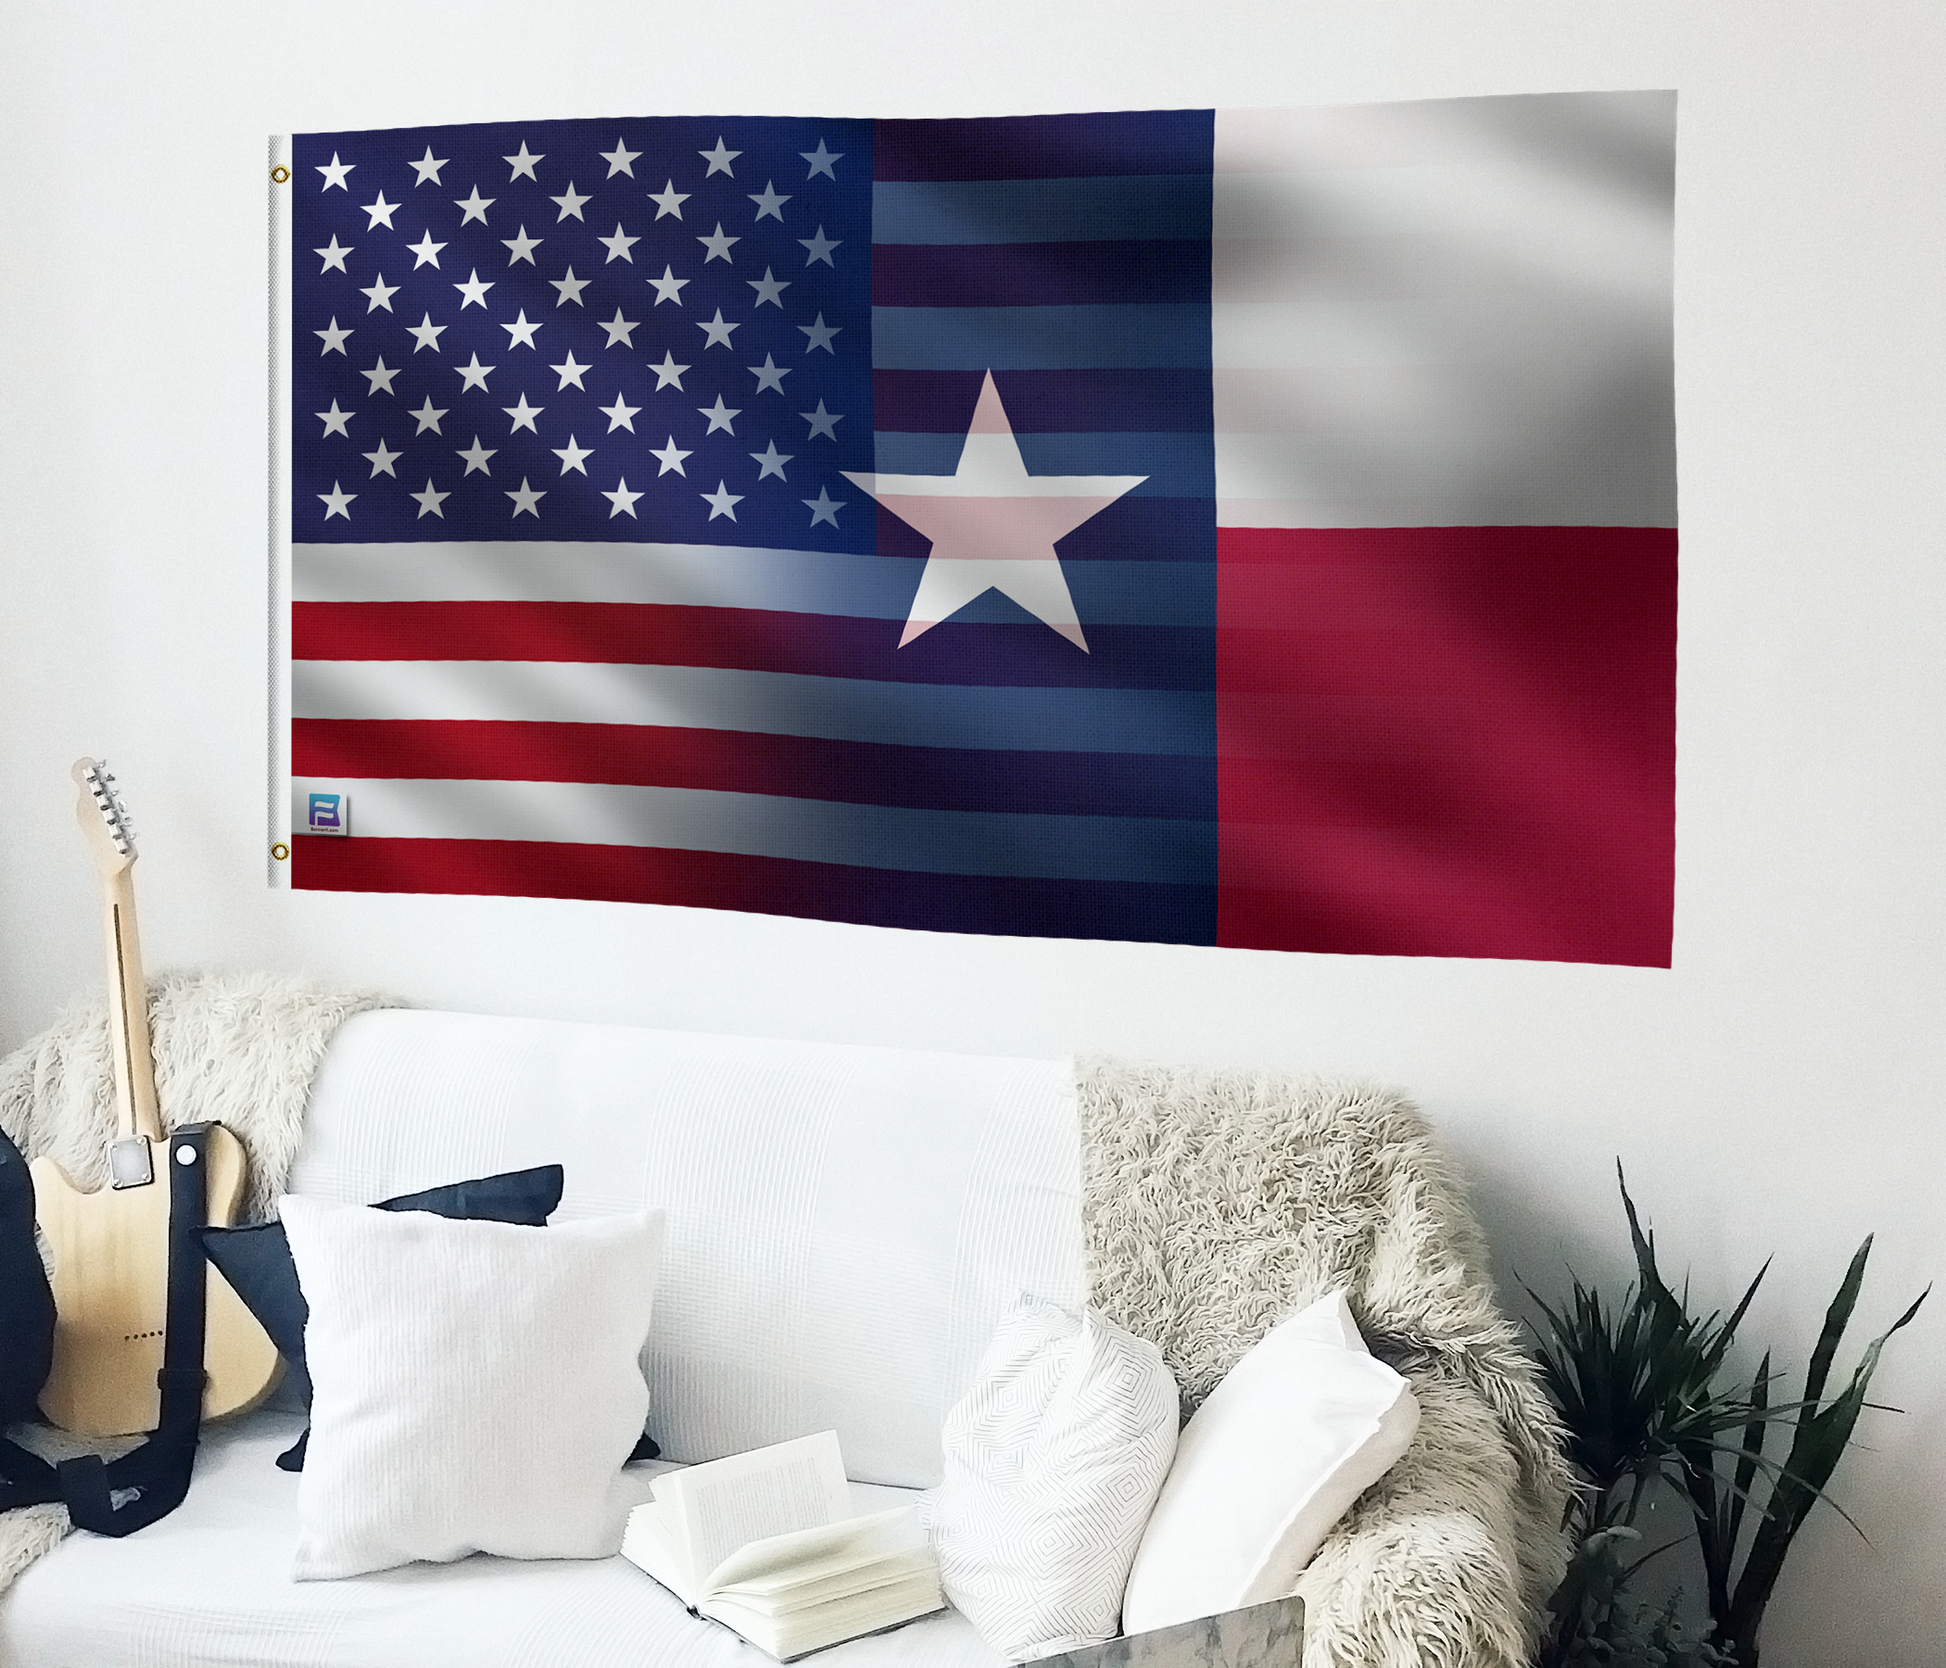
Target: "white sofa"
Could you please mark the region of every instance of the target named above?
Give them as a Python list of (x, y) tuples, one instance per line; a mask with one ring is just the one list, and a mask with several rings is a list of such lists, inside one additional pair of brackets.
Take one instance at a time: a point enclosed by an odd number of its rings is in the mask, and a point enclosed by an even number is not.
[[(350, 1019), (330, 1046), (312, 1092), (291, 1190), (358, 1203), (499, 1170), (560, 1161), (567, 1180), (557, 1221), (664, 1206), (669, 1231), (653, 1326), (650, 1428), (670, 1461), (691, 1461), (835, 1427), (863, 1507), (939, 1481), (941, 1418), (968, 1383), (1004, 1304), (1023, 1287), (1072, 1304), (1082, 1299), (1078, 1145), (1067, 1064), (388, 1010)], [(334, 1582), (292, 1584), (296, 1479), (271, 1463), (302, 1420), (271, 1408), (206, 1433), (191, 1494), (173, 1516), (120, 1542), (73, 1534), (0, 1597), (0, 1662), (11, 1668), (171, 1668), (220, 1664), (443, 1668), (760, 1664), (770, 1660), (714, 1624), (700, 1621), (625, 1561), (524, 1563), (480, 1557)], [(823, 1658), (837, 1668), (890, 1664), (990, 1668), (997, 1660), (962, 1618), (949, 1611), (890, 1635), (856, 1641)]]
[[(1079, 1098), (1071, 1064), (396, 1010), (361, 1012), (337, 1030), (312, 1083), (290, 1190), (356, 1203), (503, 1170), (559, 1161), (567, 1182), (557, 1221), (663, 1206), (669, 1232), (650, 1342), (651, 1430), (671, 1463), (695, 1461), (827, 1428), (837, 1429), (861, 1510), (938, 1482), (942, 1417), (968, 1386), (1003, 1308), (1023, 1290), (1075, 1306), (1092, 1296), (1119, 1317), (1144, 1314), (1192, 1405), (1295, 1299), (1344, 1284), (1376, 1349), (1411, 1375), (1424, 1412), (1414, 1449), (1353, 1511), (1306, 1577), (1306, 1601), (1340, 1668), (1508, 1668), (1524, 1659), (1536, 1606), (1559, 1575), (1560, 1460), (1552, 1423), (1481, 1275), (1477, 1234), (1416, 1113), (1398, 1098), (1333, 1084), (1294, 1103), (1274, 1076), (1157, 1070), (1092, 1075)], [(291, 1668), (760, 1667), (770, 1659), (682, 1606), (625, 1561), (526, 1563), (483, 1557), (328, 1582), (292, 1583), (297, 1479), (271, 1464), (302, 1420), (273, 1406), (205, 1434), (193, 1488), (175, 1514), (123, 1541), (73, 1534), (0, 1594), (0, 1668)], [(831, 1668), (995, 1668), (998, 1659), (954, 1612), (822, 1656)], [(219, 1031), (177, 1020), (197, 988), (192, 979), (151, 993), (159, 1058), (180, 1057), (185, 1084)], [(1112, 1238), (1127, 1256), (1090, 1266), (1083, 1235)], [(1180, 1187), (1198, 1173), (1236, 1192)], [(211, 1011), (239, 1011), (219, 987)], [(172, 1118), (213, 1115), (183, 1103)]]

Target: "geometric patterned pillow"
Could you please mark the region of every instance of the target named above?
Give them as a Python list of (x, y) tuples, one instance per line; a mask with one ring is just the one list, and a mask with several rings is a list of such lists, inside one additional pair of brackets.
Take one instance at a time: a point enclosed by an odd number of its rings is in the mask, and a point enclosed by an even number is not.
[(1023, 1297), (1004, 1315), (970, 1392), (949, 1412), (943, 1429), (944, 1476), (931, 1509), (931, 1529), (946, 1594), (996, 1652), (1016, 1660), (1096, 1643), (1116, 1636), (1129, 1567), (1174, 1454), (1180, 1417), (1177, 1387), (1158, 1350), (1090, 1308), (1079, 1312)]

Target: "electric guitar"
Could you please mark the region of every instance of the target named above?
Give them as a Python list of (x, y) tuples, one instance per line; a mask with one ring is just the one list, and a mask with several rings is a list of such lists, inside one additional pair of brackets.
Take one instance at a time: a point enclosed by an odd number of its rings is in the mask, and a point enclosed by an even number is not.
[[(101, 880), (109, 981), (109, 1028), (119, 1133), (109, 1148), (109, 1186), (83, 1193), (53, 1159), (43, 1157), (32, 1164), (38, 1223), (50, 1249), (57, 1314), (52, 1369), (40, 1396), (41, 1410), (53, 1424), (81, 1435), (104, 1437), (146, 1433), (157, 1424), (167, 1291), (171, 1148), (158, 1111), (131, 871), (137, 853), (127, 810), (103, 765), (85, 757), (75, 763), (76, 813)], [(212, 1419), (254, 1407), (273, 1387), (281, 1367), (274, 1345), (214, 1267), (208, 1269), (204, 1417)], [(234, 1134), (215, 1124), (207, 1142), (208, 1222), (231, 1224), (245, 1183), (246, 1155)]]

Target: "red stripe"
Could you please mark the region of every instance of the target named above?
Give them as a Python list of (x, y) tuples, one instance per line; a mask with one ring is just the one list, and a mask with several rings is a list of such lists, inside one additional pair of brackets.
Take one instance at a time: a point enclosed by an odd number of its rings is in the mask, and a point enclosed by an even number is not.
[(675, 849), (480, 840), (398, 839), (299, 835), (292, 840), (292, 882), (298, 889), (569, 898), (712, 908), (936, 931), (1208, 943), (1210, 935), (1206, 888), (922, 873)]
[(1356, 530), (1224, 530), (1219, 533), (1218, 726), (1221, 839), (1218, 942), (1229, 945), (1376, 954), (1483, 956), (1669, 966), (1673, 929), (1676, 532), (1667, 529), (1461, 528)]
[(922, 808), (1209, 819), (1213, 811), (1213, 760), (1062, 752), (927, 748), (753, 732), (568, 722), (354, 720), (294, 719), (291, 726), (293, 775), (327, 780), (382, 778), (583, 782), (704, 789)]
[(708, 607), (590, 602), (459, 600), (387, 602), (299, 602), (292, 605), (292, 659), (318, 660), (571, 662), (719, 668), (873, 680), (979, 685), (1206, 688), (1209, 676), (1207, 629), (1091, 623), (1088, 656), (1081, 656), (1038, 621), (980, 623), (946, 622), (901, 650), (901, 620)]

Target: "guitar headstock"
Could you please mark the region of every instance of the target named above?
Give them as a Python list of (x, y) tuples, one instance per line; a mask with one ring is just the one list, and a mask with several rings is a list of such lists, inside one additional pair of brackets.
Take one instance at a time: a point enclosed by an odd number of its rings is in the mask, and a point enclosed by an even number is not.
[(104, 761), (83, 757), (75, 762), (70, 773), (81, 791), (76, 802), (76, 815), (96, 865), (105, 878), (126, 870), (136, 859), (134, 825)]

